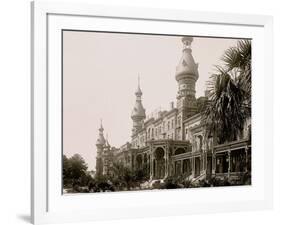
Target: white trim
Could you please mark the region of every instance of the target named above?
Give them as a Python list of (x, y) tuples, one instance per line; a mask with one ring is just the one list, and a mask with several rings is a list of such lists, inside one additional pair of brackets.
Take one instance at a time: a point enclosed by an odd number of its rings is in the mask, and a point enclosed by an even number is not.
[[(155, 216), (184, 215), (188, 213), (247, 210), (272, 208), (273, 198), (273, 139), (273, 118), (272, 114), (273, 110), (273, 62), (272, 52), (273, 48), (272, 43), (272, 17), (266, 16), (229, 14), (205, 12), (191, 12), (180, 10), (172, 10), (141, 8), (111, 7), (98, 5), (36, 1), (32, 3), (32, 73), (31, 77), (32, 93), (32, 159), (32, 195), (31, 202), (32, 220), (33, 224), (56, 222), (84, 221), (91, 220), (99, 220), (119, 218), (130, 218), (146, 216), (151, 217)], [(59, 212), (49, 212), (48, 207), (48, 162), (48, 144), (47, 140), (48, 108), (47, 53), (47, 18), (49, 14), (110, 18), (146, 20), (153, 20), (169, 22), (218, 24), (257, 27), (264, 28), (266, 46), (265, 53), (265, 68), (267, 79), (264, 85), (266, 93), (265, 110), (266, 124), (265, 122), (266, 135), (264, 139), (266, 153), (264, 158), (265, 162), (264, 185), (264, 198), (240, 202), (214, 203), (198, 203), (189, 208), (184, 205), (171, 205), (170, 207), (160, 206), (154, 212), (147, 210), (153, 208), (153, 205), (139, 206), (124, 209), (108, 208), (108, 214), (104, 213), (104, 209), (100, 209), (95, 212), (79, 212), (75, 213)], [(150, 193), (139, 193), (141, 197)], [(141, 211), (138, 214), (135, 210)]]

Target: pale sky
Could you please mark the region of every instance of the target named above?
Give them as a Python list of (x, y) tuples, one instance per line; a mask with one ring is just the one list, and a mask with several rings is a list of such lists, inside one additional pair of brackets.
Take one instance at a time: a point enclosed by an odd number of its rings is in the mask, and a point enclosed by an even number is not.
[[(158, 109), (168, 109), (170, 101), (176, 101), (177, 83), (175, 79), (175, 70), (182, 54), (182, 46), (181, 37), (175, 36), (143, 35), (87, 32), (64, 31), (63, 46), (63, 153), (70, 156), (78, 152), (86, 161), (90, 170), (95, 170), (96, 156), (96, 148), (95, 144), (98, 137), (98, 130), (101, 118), (103, 122), (104, 135), (108, 134), (109, 143), (117, 148), (131, 140), (132, 121), (130, 117), (135, 101), (134, 93), (137, 87), (137, 78), (140, 74), (140, 82), (143, 95), (143, 104), (147, 115)], [(237, 39), (207, 38), (201, 38), (195, 37), (192, 46), (192, 53), (196, 63), (199, 63), (199, 78), (196, 84), (196, 97), (204, 95), (206, 83), (214, 69), (214, 65), (220, 64), (220, 59), (226, 49), (236, 45)]]

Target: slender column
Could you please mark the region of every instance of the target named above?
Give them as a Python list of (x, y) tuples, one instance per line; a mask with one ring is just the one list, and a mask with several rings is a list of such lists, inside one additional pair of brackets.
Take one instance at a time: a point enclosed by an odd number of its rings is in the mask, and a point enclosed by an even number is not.
[(231, 164), (231, 152), (229, 149), (228, 154), (228, 178), (230, 178)]
[(192, 175), (194, 178), (195, 174), (195, 157), (193, 157), (191, 158), (192, 168)]
[(141, 167), (143, 170), (144, 162), (144, 154), (141, 154)]
[(208, 165), (208, 154), (206, 150), (205, 155), (205, 172), (207, 175)]
[(156, 163), (155, 158), (153, 155), (152, 164), (152, 179), (154, 179), (156, 174), (156, 170), (155, 172), (156, 168)]
[(203, 154), (200, 155), (200, 161), (199, 159), (200, 163), (199, 167), (200, 175), (201, 175), (204, 168)]
[(217, 165), (216, 157), (215, 153), (213, 153), (212, 158), (212, 174), (215, 174), (216, 172), (216, 163)]
[(246, 169), (245, 167), (245, 172), (248, 172), (248, 146), (246, 146), (245, 151), (245, 162), (246, 166), (245, 164)]
[(168, 147), (165, 151), (165, 178), (168, 177), (168, 169), (169, 171), (168, 164)]
[(147, 159), (146, 166), (147, 168), (146, 169), (147, 173), (150, 173), (150, 156), (148, 152), (147, 155)]
[(154, 174), (154, 161), (153, 163), (154, 159), (153, 151), (152, 151), (150, 159), (150, 178), (152, 181)]
[(217, 143), (215, 143), (216, 141), (215, 136), (214, 134), (214, 138), (210, 139), (209, 142), (209, 150), (210, 150), (212, 154), (211, 163), (212, 167), (211, 168), (211, 177), (215, 176), (216, 168), (216, 156), (214, 146)]
[(134, 162), (135, 158), (134, 160), (135, 156), (133, 153), (131, 156), (132, 163), (131, 161), (133, 171), (135, 168), (135, 160)]
[(192, 158), (189, 158), (188, 161), (188, 171), (189, 177), (192, 173)]
[(150, 180), (152, 176), (152, 156), (150, 153), (149, 162), (149, 166), (150, 164), (149, 168), (150, 172), (149, 170), (150, 174)]
[(199, 163), (198, 167), (199, 165), (199, 177), (201, 174), (202, 162), (202, 158), (200, 154), (199, 159), (198, 161)]
[(202, 173), (203, 168), (204, 169), (203, 154), (201, 154), (200, 157), (199, 163), (200, 162), (199, 166), (200, 176)]
[(152, 160), (152, 179), (156, 178), (155, 177), (155, 172), (156, 166), (155, 157), (153, 157)]
[(203, 153), (203, 170), (206, 174), (207, 168), (207, 153), (205, 150)]
[(154, 156), (153, 158), (153, 176), (152, 174), (153, 180), (157, 175), (157, 162)]
[(201, 167), (201, 171), (204, 171), (205, 167), (205, 163), (204, 154), (202, 151), (201, 156), (201, 161), (202, 163)]
[(183, 172), (183, 160), (180, 160), (180, 173), (182, 176)]

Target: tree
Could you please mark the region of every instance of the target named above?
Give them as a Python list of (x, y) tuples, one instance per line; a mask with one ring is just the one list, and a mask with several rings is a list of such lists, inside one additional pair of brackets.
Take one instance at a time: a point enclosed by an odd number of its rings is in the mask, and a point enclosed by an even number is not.
[(121, 189), (125, 187), (129, 190), (132, 186), (132, 185), (135, 180), (134, 176), (133, 171), (132, 171), (128, 168), (123, 165), (124, 164), (118, 163), (114, 163), (113, 166), (113, 178), (112, 180), (114, 185), (118, 187), (116, 188), (121, 188)]
[(63, 155), (63, 184), (65, 187), (69, 185), (71, 183), (70, 172), (70, 167), (69, 158), (68, 160), (67, 156)]
[(88, 167), (85, 161), (81, 155), (77, 154), (76, 154), (69, 158), (70, 168), (70, 174), (73, 179), (79, 179), (83, 174), (84, 176), (86, 172)]
[(225, 53), (222, 58), (223, 62), (224, 62), (228, 72), (235, 70), (238, 75), (239, 73), (240, 84), (245, 93), (245, 97), (249, 102), (250, 105), (251, 101), (251, 41), (249, 40), (241, 40), (243, 41), (238, 41), (237, 46), (229, 48), (229, 49), (225, 51)]
[(77, 154), (76, 154), (69, 158), (67, 158), (64, 154), (63, 159), (63, 172), (64, 186), (70, 183), (73, 185), (71, 186), (78, 185), (84, 185), (82, 181), (89, 180), (90, 176), (88, 176), (86, 172), (88, 167), (85, 161), (81, 155)]
[(213, 74), (209, 83), (210, 101), (208, 101), (207, 106), (203, 114), (203, 122), (206, 127), (206, 137), (213, 136), (217, 138), (218, 143), (222, 143), (236, 140), (238, 134), (243, 130), (246, 119), (250, 116), (251, 108), (250, 102), (251, 96), (251, 45), (250, 41), (239, 41), (236, 47), (232, 47), (227, 50), (226, 51), (222, 58), (225, 67), (216, 66), (217, 73)]
[(132, 188), (140, 185), (140, 183), (147, 179), (148, 179), (147, 168), (145, 165), (141, 168), (140, 169), (132, 170), (129, 168), (120, 163), (114, 163), (113, 166), (113, 176), (109, 178), (116, 187), (116, 188), (120, 189), (124, 189), (125, 188), (128, 190)]

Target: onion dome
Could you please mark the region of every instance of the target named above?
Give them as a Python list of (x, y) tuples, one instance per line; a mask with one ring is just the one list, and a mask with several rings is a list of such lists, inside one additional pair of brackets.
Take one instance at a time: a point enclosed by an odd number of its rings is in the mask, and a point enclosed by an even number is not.
[(197, 62), (196, 64), (192, 55), (191, 42), (192, 44), (193, 38), (191, 37), (184, 37), (182, 38), (183, 46), (183, 53), (178, 65), (176, 68), (176, 80), (178, 81), (184, 78), (192, 78), (196, 80), (198, 79), (198, 66)]
[(141, 118), (145, 118), (146, 116), (145, 114), (145, 110), (141, 102), (136, 101), (135, 105), (132, 111), (131, 118), (133, 119), (139, 117)]
[(101, 146), (105, 145), (106, 141), (103, 134), (104, 128), (103, 130), (102, 122), (101, 125), (99, 129), (99, 136), (96, 142), (96, 145), (101, 145)]

